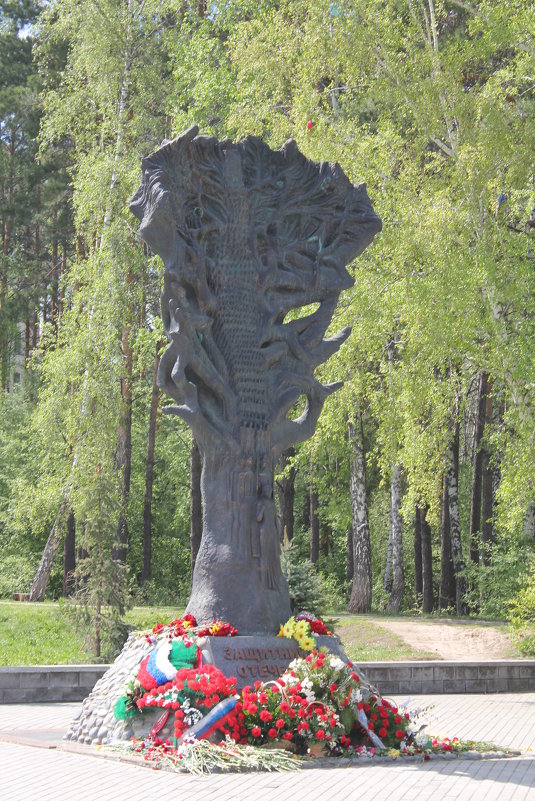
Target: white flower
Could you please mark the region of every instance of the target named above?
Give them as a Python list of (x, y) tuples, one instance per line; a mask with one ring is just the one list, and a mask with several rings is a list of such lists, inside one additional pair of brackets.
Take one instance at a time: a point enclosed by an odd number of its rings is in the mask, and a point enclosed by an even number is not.
[(424, 747), (428, 742), (429, 738), (427, 734), (423, 731), (420, 731), (415, 737), (415, 743), (420, 747)]
[(338, 671), (345, 668), (345, 662), (338, 657), (334, 656), (331, 656), (329, 664), (331, 668), (333, 668)]
[(350, 701), (352, 705), (356, 705), (360, 702), (362, 701), (362, 693), (360, 689), (352, 689), (350, 697)]

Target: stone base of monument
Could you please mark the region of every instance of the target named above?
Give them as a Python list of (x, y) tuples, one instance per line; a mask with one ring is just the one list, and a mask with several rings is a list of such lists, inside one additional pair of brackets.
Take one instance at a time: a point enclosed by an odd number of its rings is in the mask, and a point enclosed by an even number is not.
[[(162, 715), (162, 709), (151, 709), (126, 720), (116, 720), (113, 711), (114, 705), (128, 680), (135, 676), (142, 659), (161, 642), (162, 637), (155, 636), (153, 643), (148, 644), (145, 636), (135, 633), (130, 635), (123, 649), (113, 664), (97, 683), (83, 704), (63, 739), (89, 745), (107, 744), (117, 741), (128, 741), (132, 738), (141, 739), (147, 737), (152, 728)], [(293, 640), (271, 636), (237, 636), (233, 637), (205, 637), (198, 640), (204, 663), (213, 664), (227, 676), (236, 676), (238, 688), (253, 684), (258, 680), (265, 682), (277, 680), (295, 657), (306, 655)], [(346, 658), (337, 637), (315, 636), (319, 647), (326, 646), (333, 653)], [(157, 735), (162, 739), (172, 738), (173, 715)]]
[[(239, 690), (259, 680), (264, 683), (279, 678), (295, 658), (306, 656), (306, 651), (300, 649), (294, 640), (273, 636), (252, 636), (218, 637), (207, 637), (199, 641), (203, 657), (203, 662), (213, 664), (227, 676), (236, 676)], [(341, 645), (336, 637), (315, 635), (318, 647), (325, 646), (333, 653), (347, 660)]]

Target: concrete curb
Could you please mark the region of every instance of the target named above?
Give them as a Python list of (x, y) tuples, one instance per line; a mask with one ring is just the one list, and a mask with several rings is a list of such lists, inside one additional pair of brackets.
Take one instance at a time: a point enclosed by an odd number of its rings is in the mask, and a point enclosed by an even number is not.
[(375, 662), (363, 662), (358, 665), (370, 682), (379, 688), (382, 694), (442, 694), (530, 692), (535, 690), (535, 660), (510, 659), (509, 660), (475, 661), (445, 661), (439, 660), (383, 663)]
[[(526, 692), (535, 691), (535, 660), (453, 661), (429, 661), (395, 662), (361, 662), (358, 667), (370, 682), (386, 695), (405, 694), (446, 694)], [(40, 703), (74, 701), (82, 701), (91, 691), (97, 681), (110, 666), (106, 665), (0, 666), (0, 703)]]

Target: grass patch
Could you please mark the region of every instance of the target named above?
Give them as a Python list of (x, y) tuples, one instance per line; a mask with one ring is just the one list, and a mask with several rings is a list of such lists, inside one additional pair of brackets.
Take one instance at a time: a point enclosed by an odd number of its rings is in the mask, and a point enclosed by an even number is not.
[[(65, 613), (61, 603), (0, 602), (0, 666), (46, 664), (56, 665), (89, 663), (93, 661), (92, 655), (87, 648), (85, 638), (82, 633), (75, 629)], [(174, 607), (134, 607), (125, 615), (126, 623), (133, 629), (150, 629), (158, 622), (168, 622), (181, 615), (182, 610)]]
[(61, 664), (88, 663), (92, 660), (86, 650), (84, 639), (70, 624), (62, 613), (57, 603), (31, 603), (1, 602), (0, 607), (0, 665)]

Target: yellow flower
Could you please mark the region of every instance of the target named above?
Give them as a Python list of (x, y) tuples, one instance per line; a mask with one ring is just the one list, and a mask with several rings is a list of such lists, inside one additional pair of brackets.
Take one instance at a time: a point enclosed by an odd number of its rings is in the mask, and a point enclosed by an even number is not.
[(308, 622), (304, 620), (296, 621), (295, 628), (295, 636), (299, 639), (300, 637), (307, 636), (310, 632), (310, 626)]
[(293, 637), (295, 626), (295, 620), (293, 616), (283, 625), (283, 633), (284, 637), (291, 638)]
[(311, 651), (315, 646), (315, 642), (312, 638), (307, 636), (307, 637), (302, 638), (299, 644), (303, 649), (307, 651)]

